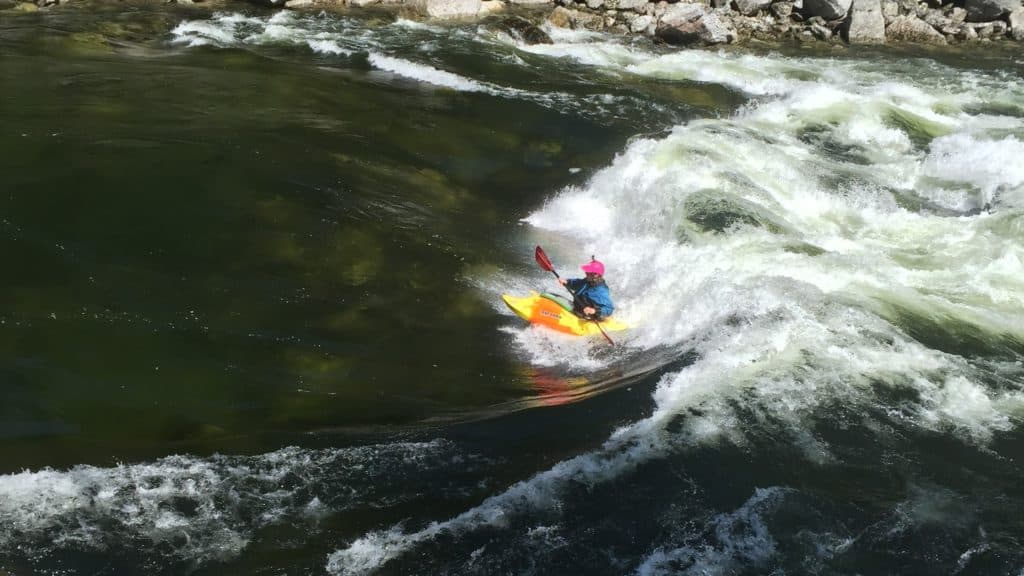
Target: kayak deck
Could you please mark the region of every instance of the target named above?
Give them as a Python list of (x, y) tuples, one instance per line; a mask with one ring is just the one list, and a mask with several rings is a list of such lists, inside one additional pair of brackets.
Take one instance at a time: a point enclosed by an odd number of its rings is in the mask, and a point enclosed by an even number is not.
[[(552, 294), (532, 292), (528, 296), (522, 297), (507, 295), (502, 295), (502, 299), (510, 309), (523, 319), (533, 324), (539, 324), (564, 333), (576, 335), (596, 335), (601, 333), (596, 321), (585, 320), (575, 315), (570, 304), (567, 299)], [(608, 332), (626, 330), (629, 326), (611, 317), (600, 322), (601, 328)]]

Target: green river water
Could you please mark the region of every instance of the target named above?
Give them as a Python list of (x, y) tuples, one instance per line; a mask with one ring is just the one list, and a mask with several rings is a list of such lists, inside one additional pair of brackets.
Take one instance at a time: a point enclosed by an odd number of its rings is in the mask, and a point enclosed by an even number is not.
[[(245, 6), (102, 5), (0, 16), (0, 574), (1023, 574), (1024, 420), (1024, 55), (1010, 45), (941, 50), (780, 46), (680, 52), (639, 39), (564, 32), (551, 45), (527, 46), (485, 24), (423, 25), (377, 11), (287, 15)], [(635, 326), (614, 348), (528, 328), (500, 305), (499, 294), (558, 287), (531, 259), (539, 243), (566, 276), (594, 252), (606, 262), (621, 317)]]

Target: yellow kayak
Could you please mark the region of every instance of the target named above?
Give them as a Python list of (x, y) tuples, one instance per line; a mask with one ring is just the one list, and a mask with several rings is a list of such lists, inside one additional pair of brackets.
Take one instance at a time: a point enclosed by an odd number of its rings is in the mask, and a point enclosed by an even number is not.
[[(585, 320), (575, 315), (572, 311), (572, 307), (568, 300), (552, 294), (532, 292), (527, 297), (517, 297), (509, 295), (502, 295), (503, 300), (514, 313), (533, 324), (539, 324), (560, 332), (577, 335), (595, 335), (600, 334), (600, 329), (595, 321)], [(626, 330), (629, 326), (610, 317), (600, 322), (601, 327), (608, 332)]]

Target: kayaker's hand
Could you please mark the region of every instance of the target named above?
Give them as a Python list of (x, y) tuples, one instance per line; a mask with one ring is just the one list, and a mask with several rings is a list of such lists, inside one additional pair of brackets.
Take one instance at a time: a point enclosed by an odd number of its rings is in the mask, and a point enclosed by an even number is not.
[(586, 316), (592, 316), (596, 313), (596, 309), (592, 307), (588, 306), (583, 308), (583, 311)]
[(564, 286), (565, 285), (567, 284), (567, 280), (563, 278), (558, 278), (559, 283)]

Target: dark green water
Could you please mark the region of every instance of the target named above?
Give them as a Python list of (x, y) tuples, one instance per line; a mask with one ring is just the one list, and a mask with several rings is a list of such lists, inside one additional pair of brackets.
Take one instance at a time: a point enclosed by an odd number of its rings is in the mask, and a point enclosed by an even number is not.
[(506, 323), (463, 278), (470, 271), (523, 265), (516, 220), (572, 178), (567, 168), (604, 163), (630, 134), (626, 126), (598, 124), (527, 104), (480, 95), (428, 90), (352, 68), (319, 68), (309, 53), (260, 55), (238, 50), (179, 51), (165, 46), (166, 24), (182, 12), (4, 16), (1, 169), (4, 176), (2, 248), (7, 264), (1, 337), (6, 385), (0, 459), (7, 469), (149, 457), (171, 451), (262, 450), (280, 441), (274, 436), (329, 427), (363, 427), (405, 423), (490, 405), (532, 394), (495, 323)]
[[(282, 17), (255, 7), (97, 6), (0, 16), (0, 574), (1017, 574), (1024, 569), (1022, 387), (1020, 250), (1024, 221), (1019, 155), (1024, 134), (1023, 60), (1004, 46), (987, 52), (779, 47), (687, 53), (606, 36), (561, 38), (551, 48), (522, 46), (495, 33), (495, 22), (424, 28), (379, 11)], [(637, 326), (613, 348), (531, 332), (496, 303), (499, 292), (556, 287), (530, 258), (534, 244), (545, 244), (566, 276), (593, 250), (605, 257), (622, 315)], [(212, 22), (205, 46), (188, 46), (181, 25)]]

